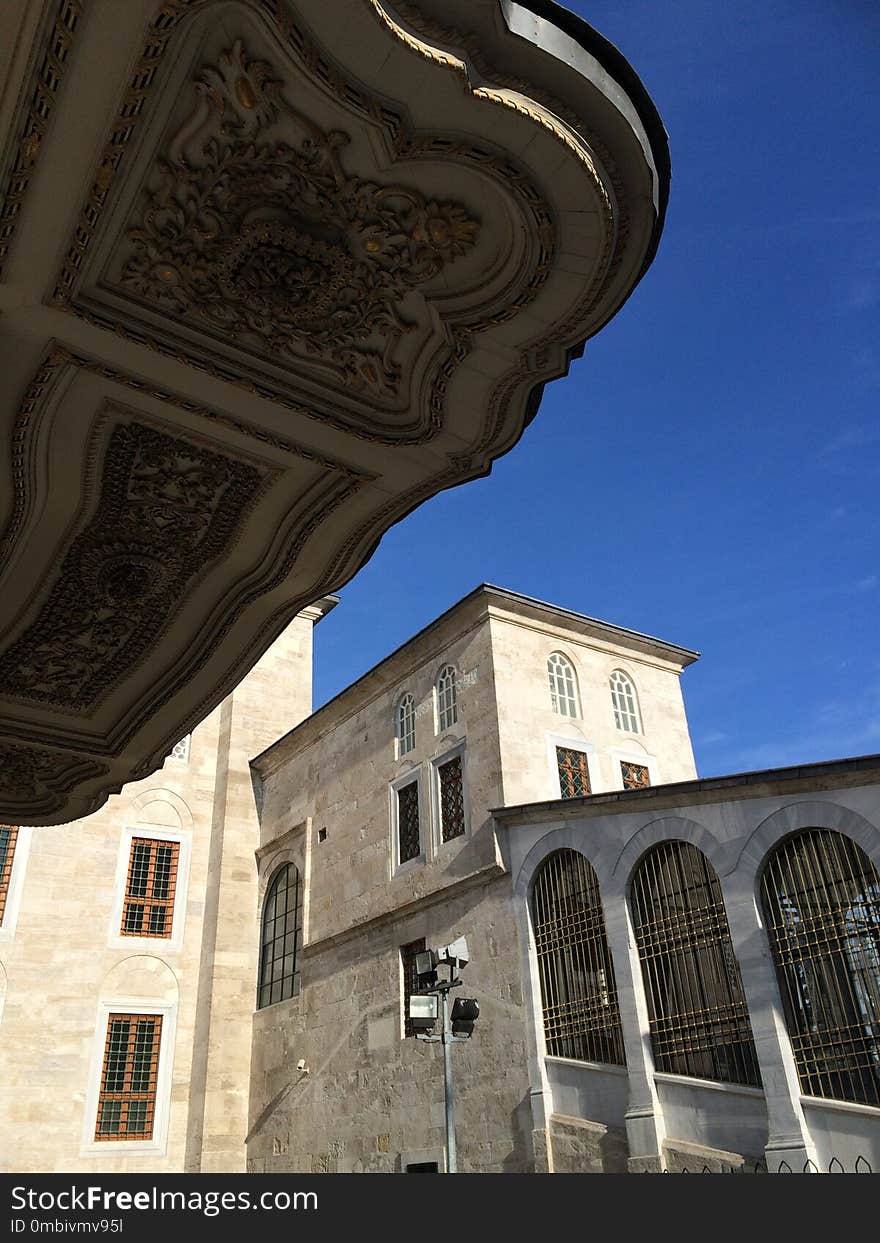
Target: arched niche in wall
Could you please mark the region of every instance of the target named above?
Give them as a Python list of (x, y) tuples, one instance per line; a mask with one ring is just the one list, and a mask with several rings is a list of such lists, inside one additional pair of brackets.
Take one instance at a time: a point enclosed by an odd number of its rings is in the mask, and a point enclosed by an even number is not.
[(188, 803), (178, 794), (166, 788), (157, 788), (141, 792), (131, 803), (126, 818), (127, 824), (141, 826), (150, 826), (191, 831), (193, 827), (193, 815)]
[(133, 955), (118, 962), (106, 973), (101, 985), (99, 1001), (104, 1004), (116, 1004), (122, 999), (130, 1000), (133, 1004), (172, 1006), (177, 1003), (179, 992), (177, 977), (169, 965), (161, 959), (152, 955)]

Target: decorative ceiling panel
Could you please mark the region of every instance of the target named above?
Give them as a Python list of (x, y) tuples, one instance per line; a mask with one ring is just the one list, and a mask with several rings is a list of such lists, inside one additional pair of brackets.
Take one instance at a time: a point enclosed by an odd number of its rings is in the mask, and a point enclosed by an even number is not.
[(13, 0), (0, 15), (0, 44), (15, 49), (0, 109), (0, 370), (0, 450), (8, 486), (0, 495), (0, 584), (6, 605), (0, 639), (0, 819), (59, 823), (94, 810), (121, 782), (153, 772), (176, 740), (224, 698), (301, 607), (347, 581), (390, 525), (437, 491), (484, 473), (517, 441), (546, 381), (556, 378), (628, 296), (654, 254), (665, 205), (669, 169), (662, 126), (635, 75), (595, 32), (545, 0), (430, 0), (392, 4), (371, 0), (46, 0), (41, 6)]

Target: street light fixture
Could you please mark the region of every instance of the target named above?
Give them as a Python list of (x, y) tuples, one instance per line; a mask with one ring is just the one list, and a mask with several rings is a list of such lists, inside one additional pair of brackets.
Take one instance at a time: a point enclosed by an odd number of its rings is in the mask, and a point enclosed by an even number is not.
[[(449, 991), (462, 985), (457, 973), (468, 964), (469, 955), (466, 939), (461, 936), (447, 946), (437, 950), (431, 949), (415, 954), (415, 970), (418, 986), (410, 995), (409, 1016), (416, 1038), (443, 1046), (447, 1173), (457, 1173), (457, 1155), (454, 1119), (454, 1097), (451, 1056), (451, 1043), (470, 1039), (479, 1013), (479, 1004), (475, 999), (456, 998), (450, 1016)], [(439, 1008), (442, 1012), (442, 1026), (440, 1035), (433, 1035)], [(445, 978), (440, 977), (439, 967), (446, 967)]]

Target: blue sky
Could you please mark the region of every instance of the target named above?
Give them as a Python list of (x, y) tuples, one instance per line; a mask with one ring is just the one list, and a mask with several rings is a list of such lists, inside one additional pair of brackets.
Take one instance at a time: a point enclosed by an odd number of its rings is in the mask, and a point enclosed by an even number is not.
[(878, 496), (880, 488), (880, 164), (880, 10), (873, 0), (736, 0), (569, 0), (571, 6), (621, 49), (650, 91), (670, 135), (673, 175), (667, 224), (654, 264), (631, 299), (564, 379), (547, 388), (540, 412), (516, 448), (494, 466), (491, 476), (440, 495), (392, 529), (316, 634), (316, 705), (323, 703), (481, 581), (489, 581), (700, 650), (703, 659), (684, 674), (683, 689), (701, 776), (880, 751)]

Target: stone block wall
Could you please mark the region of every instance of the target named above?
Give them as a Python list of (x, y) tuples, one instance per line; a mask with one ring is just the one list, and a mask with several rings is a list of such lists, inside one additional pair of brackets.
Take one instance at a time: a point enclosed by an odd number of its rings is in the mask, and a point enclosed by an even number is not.
[(553, 1114), (549, 1120), (549, 1141), (552, 1173), (627, 1173), (629, 1152), (625, 1132), (622, 1128), (612, 1128), (604, 1124)]
[[(444, 1123), (442, 1055), (440, 1046), (403, 1037), (400, 946), (423, 937), (432, 946), (466, 934), (472, 954), (459, 994), (477, 997), (482, 1010), (472, 1040), (452, 1047), (460, 1170), (475, 1172), (519, 1172), (534, 1169), (521, 996), (516, 980), (516, 946), (508, 877), (503, 875), (438, 902), (387, 920), (331, 943), (313, 945), (303, 960), (300, 995), (255, 1013), (248, 1168), (251, 1172), (400, 1172), (408, 1162), (443, 1159)], [(307, 1074), (296, 1069), (300, 1059), (310, 1068)]]
[[(258, 928), (257, 880), (254, 859), (259, 830), (249, 767), (250, 757), (311, 706), (311, 630), (320, 611), (308, 610), (297, 618), (234, 692), (192, 732), (187, 760), (169, 757), (161, 771), (128, 786), (92, 816), (65, 826), (21, 831), (14, 866), (20, 901), (5, 914), (0, 931), (0, 977), (8, 985), (0, 1020), (0, 1170), (22, 1172), (138, 1172), (233, 1171), (244, 1170), (251, 1046), (250, 1027), (256, 984)], [(95, 1142), (96, 1083), (106, 1035), (108, 1005), (118, 1012), (137, 1013), (139, 1007), (164, 1007), (161, 1059), (167, 1059), (168, 1081), (160, 1088), (168, 1131), (162, 1143)], [(174, 833), (181, 844), (174, 932), (170, 940), (120, 935), (121, 901), (132, 831), (143, 837)]]

